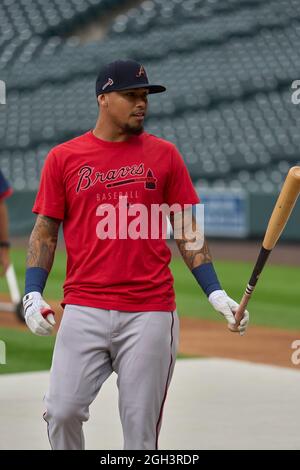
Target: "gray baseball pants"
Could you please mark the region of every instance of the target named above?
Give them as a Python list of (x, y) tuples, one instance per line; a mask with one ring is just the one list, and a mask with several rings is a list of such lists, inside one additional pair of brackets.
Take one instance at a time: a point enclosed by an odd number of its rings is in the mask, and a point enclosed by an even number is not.
[[(163, 408), (174, 368), (179, 336), (179, 323), (176, 311), (129, 312), (99, 309), (67, 304), (56, 339), (51, 369), (49, 389), (45, 397), (46, 411), (43, 418), (47, 421), (49, 442), (53, 450), (77, 450), (84, 449), (83, 423), (89, 419), (89, 407), (99, 392), (104, 381), (115, 371), (118, 376), (117, 382), (119, 394), (119, 410), (124, 439), (124, 450), (145, 449), (157, 449), (159, 432), (161, 427)], [(101, 432), (99, 432), (99, 442), (101, 439)]]

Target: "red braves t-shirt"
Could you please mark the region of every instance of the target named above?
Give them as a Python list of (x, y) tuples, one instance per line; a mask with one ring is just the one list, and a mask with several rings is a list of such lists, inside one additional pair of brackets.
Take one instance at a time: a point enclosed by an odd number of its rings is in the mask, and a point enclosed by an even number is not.
[(98, 138), (89, 130), (83, 135), (56, 146), (48, 153), (42, 173), (40, 185), (33, 209), (35, 213), (62, 220), (67, 254), (67, 271), (65, 283), (63, 304), (74, 304), (92, 307), (125, 311), (172, 311), (176, 308), (172, 274), (168, 266), (171, 258), (171, 253), (166, 243), (162, 223), (151, 226), (151, 220), (155, 219), (151, 210), (164, 202), (170, 206), (176, 203), (182, 208), (184, 204), (197, 204), (199, 200), (181, 156), (173, 144), (145, 132), (138, 136), (132, 136), (125, 142), (109, 142)]

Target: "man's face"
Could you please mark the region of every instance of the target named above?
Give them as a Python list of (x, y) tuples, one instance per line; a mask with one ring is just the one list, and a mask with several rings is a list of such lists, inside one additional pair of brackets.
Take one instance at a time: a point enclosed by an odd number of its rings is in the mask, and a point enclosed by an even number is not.
[(133, 89), (107, 93), (105, 97), (107, 106), (106, 109), (112, 122), (126, 133), (129, 134), (133, 134), (137, 135), (143, 132), (143, 126), (144, 120), (147, 110), (148, 102), (147, 98), (149, 91), (145, 88), (141, 88), (139, 89)]

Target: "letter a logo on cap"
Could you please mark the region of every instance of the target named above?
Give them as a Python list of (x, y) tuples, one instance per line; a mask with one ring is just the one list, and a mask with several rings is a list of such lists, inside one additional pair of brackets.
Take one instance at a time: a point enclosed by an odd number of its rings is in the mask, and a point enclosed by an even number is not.
[(136, 75), (136, 77), (142, 77), (140, 76), (145, 75), (145, 71), (143, 66), (141, 64), (139, 71)]

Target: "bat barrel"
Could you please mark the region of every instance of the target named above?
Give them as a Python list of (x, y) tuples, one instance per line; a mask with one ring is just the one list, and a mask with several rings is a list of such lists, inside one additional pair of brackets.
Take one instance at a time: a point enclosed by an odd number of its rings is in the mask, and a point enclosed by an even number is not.
[(238, 309), (235, 314), (236, 324), (229, 328), (235, 332), (243, 316), (246, 308), (259, 277), (270, 254), (273, 248), (277, 242), (286, 224), (299, 195), (300, 189), (300, 166), (295, 166), (290, 169), (284, 183), (275, 205), (274, 209), (270, 218), (260, 252), (247, 287)]
[(300, 187), (300, 166), (295, 166), (290, 169), (284, 183), (276, 203), (269, 222), (263, 242), (263, 247), (267, 249), (272, 250), (279, 238), (285, 226), (299, 195)]

